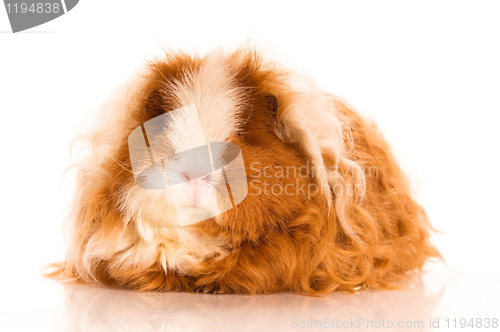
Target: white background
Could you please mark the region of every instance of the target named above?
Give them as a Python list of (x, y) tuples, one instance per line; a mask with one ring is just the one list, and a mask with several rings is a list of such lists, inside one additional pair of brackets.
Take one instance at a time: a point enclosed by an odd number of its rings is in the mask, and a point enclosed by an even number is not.
[[(62, 17), (24, 32), (11, 34), (6, 11), (0, 7), (0, 133), (1, 155), (0, 324), (0, 331), (71, 331), (80, 329), (92, 331), (207, 330), (313, 330), (294, 328), (293, 322), (324, 319), (361, 318), (400, 321), (423, 319), (427, 331), (431, 319), (440, 318), (440, 330), (446, 330), (445, 318), (500, 318), (499, 253), (499, 191), (500, 35), (500, 2), (420, 1), (411, 3), (398, 1), (343, 2), (199, 1), (94, 1), (86, 0)], [(256, 297), (219, 297), (183, 294), (131, 294), (127, 292), (111, 292), (87, 287), (64, 290), (61, 285), (40, 277), (42, 266), (64, 258), (63, 221), (71, 192), (71, 182), (59, 180), (69, 161), (68, 144), (83, 125), (86, 114), (97, 109), (108, 93), (163, 45), (202, 53), (222, 44), (229, 50), (249, 39), (287, 66), (310, 74), (324, 89), (344, 97), (366, 116), (376, 120), (411, 180), (418, 200), (426, 209), (434, 226), (443, 233), (432, 237), (448, 264), (428, 264), (426, 273), (409, 290), (392, 292), (366, 292), (357, 295), (335, 294), (319, 299), (282, 294)]]

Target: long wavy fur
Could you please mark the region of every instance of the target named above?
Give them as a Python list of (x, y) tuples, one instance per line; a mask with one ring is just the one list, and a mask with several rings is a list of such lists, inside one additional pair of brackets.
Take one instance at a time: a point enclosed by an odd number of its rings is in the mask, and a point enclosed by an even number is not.
[[(77, 170), (76, 193), (69, 218), (71, 226), (67, 260), (56, 265), (48, 275), (55, 278), (143, 291), (181, 291), (255, 294), (288, 291), (306, 294), (323, 294), (338, 290), (352, 291), (361, 288), (388, 289), (398, 287), (408, 272), (422, 268), (427, 259), (442, 256), (429, 242), (429, 233), (432, 229), (425, 211), (412, 197), (409, 182), (401, 170), (388, 144), (373, 122), (363, 118), (342, 98), (319, 90), (310, 79), (282, 68), (264, 59), (251, 47), (243, 47), (233, 52), (217, 51), (204, 57), (178, 52), (167, 52), (164, 58), (152, 60), (142, 71), (135, 74), (115, 98), (103, 107), (93, 129), (85, 136), (87, 157), (72, 166)], [(126, 139), (133, 129), (154, 116), (185, 105), (181, 95), (195, 94), (196, 78), (220, 65), (228, 76), (219, 89), (233, 89), (229, 96), (236, 106), (234, 126), (241, 126), (248, 135), (232, 135), (228, 138), (240, 146), (244, 157), (249, 181), (255, 177), (250, 168), (251, 162), (259, 161), (264, 165), (313, 166), (315, 174), (314, 179), (295, 176), (290, 179), (273, 178), (274, 183), (317, 184), (320, 194), (307, 197), (301, 194), (281, 197), (253, 195), (251, 185), (247, 197), (241, 204), (219, 216), (182, 229), (164, 227), (164, 216), (170, 213), (160, 192), (148, 193), (134, 187)], [(270, 121), (258, 100), (265, 94), (273, 94), (279, 102), (275, 124), (264, 127)], [(193, 98), (200, 110), (209, 101)]]

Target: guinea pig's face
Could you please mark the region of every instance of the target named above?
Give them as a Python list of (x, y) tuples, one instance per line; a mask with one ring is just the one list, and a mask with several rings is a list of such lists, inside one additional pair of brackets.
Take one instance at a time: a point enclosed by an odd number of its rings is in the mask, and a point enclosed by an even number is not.
[[(272, 223), (293, 215), (295, 209), (300, 209), (310, 192), (303, 191), (315, 181), (312, 176), (299, 176), (297, 171), (307, 165), (308, 159), (297, 146), (286, 141), (280, 119), (281, 103), (284, 92), (276, 88), (276, 78), (272, 72), (266, 72), (252, 67), (250, 63), (240, 63), (214, 57), (201, 60), (196, 63), (190, 61), (156, 67), (151, 79), (151, 92), (134, 115), (134, 120), (141, 124), (128, 136), (128, 154), (125, 159), (132, 162), (135, 179), (128, 175), (121, 207), (133, 216), (154, 225), (178, 227), (201, 222), (223, 224), (229, 222), (251, 228), (257, 214), (262, 223)], [(218, 153), (212, 144), (221, 144)]]

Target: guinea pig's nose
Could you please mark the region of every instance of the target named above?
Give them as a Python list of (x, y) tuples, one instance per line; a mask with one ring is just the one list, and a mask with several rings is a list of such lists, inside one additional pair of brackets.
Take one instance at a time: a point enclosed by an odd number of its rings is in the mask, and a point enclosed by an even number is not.
[(200, 199), (204, 192), (211, 175), (197, 176), (189, 172), (181, 172), (181, 176), (187, 186), (186, 197), (187, 201), (186, 202), (188, 206), (199, 207), (200, 203)]
[(181, 171), (181, 176), (182, 180), (186, 182), (190, 181), (201, 182), (208, 182), (210, 178), (210, 174), (205, 175), (200, 177), (199, 175), (187, 171), (183, 171), (182, 173)]

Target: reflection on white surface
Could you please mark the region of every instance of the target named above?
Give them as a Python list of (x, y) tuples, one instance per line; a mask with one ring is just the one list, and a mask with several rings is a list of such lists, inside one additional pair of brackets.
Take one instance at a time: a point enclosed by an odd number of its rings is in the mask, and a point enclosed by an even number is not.
[[(135, 332), (192, 331), (468, 331), (472, 329), (446, 327), (446, 319), (485, 319), (500, 318), (500, 288), (497, 281), (499, 270), (497, 266), (487, 266), (477, 270), (455, 271), (439, 263), (428, 265), (426, 274), (414, 274), (404, 289), (395, 291), (362, 291), (356, 294), (336, 293), (321, 297), (310, 297), (285, 293), (251, 296), (178, 293), (142, 293), (93, 287), (84, 285), (65, 285), (38, 277), (28, 279), (18, 278), (17, 283), (3, 289), (0, 305), (0, 331), (62, 331), (66, 332), (91, 331), (131, 331)], [(351, 319), (356, 322), (363, 318), (367, 324), (331, 328), (331, 320), (351, 323)], [(368, 321), (385, 323), (386, 328), (367, 328)], [(430, 327), (430, 323), (439, 319), (439, 327)], [(410, 327), (397, 328), (399, 322), (412, 325)], [(482, 328), (481, 331), (496, 331), (500, 329)], [(391, 321), (394, 328), (387, 328)], [(307, 323), (316, 325), (308, 328)], [(330, 322), (330, 326), (325, 325), (325, 321)]]
[[(430, 318), (436, 317), (436, 310), (445, 292), (447, 281), (441, 279), (441, 284), (432, 291), (426, 287), (423, 276), (415, 274), (404, 290), (390, 291), (363, 291), (356, 294), (336, 293), (321, 297), (302, 296), (286, 293), (252, 296), (199, 294), (183, 293), (139, 293), (128, 291), (112, 290), (79, 285), (66, 285), (65, 291), (66, 316), (64, 326), (65, 331), (273, 331), (316, 330), (374, 330), (367, 325), (370, 320), (374, 326), (385, 321), (386, 328), (390, 320), (394, 325), (392, 331), (402, 330), (423, 331), (428, 330)], [(414, 327), (398, 329), (397, 324), (401, 321)], [(342, 328), (335, 327), (337, 321), (350, 322)], [(306, 328), (308, 324), (316, 324), (316, 328)], [(350, 326), (351, 319), (359, 324)], [(362, 325), (358, 322), (364, 319), (366, 323)]]

